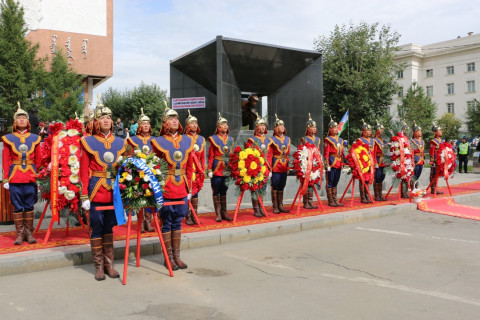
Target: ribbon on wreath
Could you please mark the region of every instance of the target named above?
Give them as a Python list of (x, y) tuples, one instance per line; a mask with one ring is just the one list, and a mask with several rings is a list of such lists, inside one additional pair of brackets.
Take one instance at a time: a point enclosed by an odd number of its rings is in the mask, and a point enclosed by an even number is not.
[[(351, 148), (350, 150), (350, 154), (354, 162), (355, 166), (355, 171), (356, 169), (358, 173), (363, 185), (365, 185), (365, 179), (364, 181), (363, 171), (361, 165), (355, 152), (354, 148)], [(373, 177), (369, 178), (372, 179), (373, 179)]]
[(317, 148), (314, 148), (314, 154), (313, 152), (314, 158), (318, 163), (320, 168), (319, 167), (320, 173), (320, 187), (321, 189), (321, 184), (323, 180), (323, 176), (324, 170), (323, 161), (319, 151)]
[(58, 133), (53, 136), (51, 155), (51, 174), (50, 178), (51, 188), (51, 204), (50, 202), (51, 209), (52, 221), (59, 221), (59, 216), (57, 204), (59, 195), (58, 186), (59, 178), (59, 137)]
[[(400, 160), (400, 170), (401, 176), (405, 175), (406, 174), (405, 163), (404, 164), (405, 158), (405, 154), (403, 142), (404, 141), (403, 138), (400, 138), (399, 141)], [(407, 182), (409, 180), (408, 176), (407, 178)]]
[(310, 178), (312, 172), (313, 162), (313, 153), (312, 149), (308, 148), (307, 147), (308, 154), (308, 158), (306, 170), (304, 177), (303, 184), (300, 190), (300, 194), (303, 195), (307, 192), (308, 187)]
[(448, 156), (448, 152), (446, 148), (445, 147), (444, 151), (446, 154), (444, 158), (443, 171), (445, 181), (446, 180), (448, 180), (449, 176), (449, 174), (450, 160)]
[(161, 208), (164, 202), (163, 193), (162, 193), (160, 184), (155, 176), (151, 170), (141, 159), (133, 158), (127, 158), (126, 160), (119, 169), (114, 183), (113, 190), (113, 201), (117, 224), (121, 225), (126, 223), (122, 198), (121, 197), (121, 192), (119, 186), (119, 179), (124, 167), (129, 163), (134, 164), (139, 170), (143, 171), (149, 178), (150, 183), (150, 187), (152, 188), (156, 206), (156, 213)]

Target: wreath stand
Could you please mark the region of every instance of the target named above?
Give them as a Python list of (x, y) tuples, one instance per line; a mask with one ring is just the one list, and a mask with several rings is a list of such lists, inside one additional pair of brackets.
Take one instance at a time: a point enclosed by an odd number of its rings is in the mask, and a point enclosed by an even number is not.
[[(306, 192), (306, 189), (305, 191), (301, 190), (303, 189), (303, 186), (301, 185), (298, 190), (297, 192), (290, 208), (290, 211), (292, 211), (295, 205), (295, 203), (298, 196), (298, 200), (299, 199), (296, 212), (294, 214), (298, 216), (299, 214), (300, 209), (301, 205), (302, 197)], [(319, 196), (315, 187), (315, 185), (312, 186), (313, 189), (319, 204), (321, 211), (321, 212), (325, 212), (324, 208)]]
[[(45, 206), (43, 210), (36, 228), (35, 228), (34, 232), (38, 232), (45, 215), (47, 209), (50, 203), (50, 200), (47, 200)], [(49, 239), (53, 226), (55, 219), (51, 218), (53, 219), (51, 220), (44, 239), (43, 243), (44, 247), (47, 243)], [(82, 227), (82, 228), (86, 228), (86, 226), (83, 221), (81, 215), (77, 211), (77, 216), (79, 220)], [(69, 234), (69, 222), (68, 215), (70, 215), (70, 213), (68, 213), (67, 218), (67, 222), (66, 235), (68, 238)], [(60, 224), (60, 220), (58, 216), (58, 221), (57, 219), (58, 224)], [(88, 220), (88, 212), (87, 214), (87, 222)]]
[[(433, 197), (431, 198), (435, 198), (437, 191), (438, 185), (438, 181), (440, 176), (438, 173), (439, 169), (437, 172), (437, 173), (430, 183), (426, 189), (427, 190), (429, 190), (431, 186), (435, 183), (435, 187)], [(447, 185), (447, 186), (450, 196), (453, 196), (448, 180), (448, 176), (445, 176), (444, 174), (444, 179)]]
[[(242, 191), (239, 198), (238, 198), (234, 214), (234, 217), (232, 223), (233, 225), (234, 223), (235, 225), (237, 216), (240, 206), (242, 200), (245, 192), (245, 190), (242, 190)], [(253, 192), (257, 195), (257, 198), (262, 209), (265, 214), (267, 219), (269, 219), (270, 218), (264, 206), (263, 201), (257, 192)]]
[[(123, 279), (121, 284), (126, 285), (127, 279), (128, 262), (129, 254), (129, 249), (131, 230), (131, 222), (132, 211), (130, 210), (126, 212), (128, 216), (127, 229), (126, 242), (124, 260)], [(162, 248), (162, 252), (164, 256), (170, 276), (172, 277), (174, 276), (172, 268), (169, 259), (167, 258), (168, 256), (164, 241), (162, 236), (160, 226), (159, 219), (155, 213), (151, 215), (153, 215), (157, 232), (160, 242)], [(136, 267), (140, 267), (140, 251), (142, 234), (141, 233), (141, 224), (143, 216), (144, 207), (138, 213), (137, 236), (136, 259)], [(164, 202), (163, 206), (177, 205), (184, 204), (184, 201), (174, 201), (170, 202)], [(100, 210), (113, 210), (115, 206), (100, 206), (95, 209)], [(155, 212), (155, 208), (151, 207), (152, 211)]]
[[(402, 184), (404, 179), (398, 179), (400, 180), (399, 184), (398, 197), (398, 202), (402, 201), (401, 200), (401, 192)], [(388, 197), (391, 192), (393, 188), (393, 184), (392, 184), (387, 193), (385, 197), (385, 199), (388, 199)], [(407, 182), (407, 186), (408, 190), (413, 191), (413, 190), (409, 182)], [(411, 195), (409, 195), (409, 202), (412, 202), (412, 198), (413, 199)]]
[(367, 185), (363, 179), (357, 179), (352, 176), (348, 185), (339, 201), (341, 204), (350, 186), (351, 185), (352, 185), (351, 198), (350, 203), (350, 207), (353, 207), (353, 203), (355, 186), (355, 180), (360, 180), (362, 183), (373, 205), (375, 203), (367, 186)]

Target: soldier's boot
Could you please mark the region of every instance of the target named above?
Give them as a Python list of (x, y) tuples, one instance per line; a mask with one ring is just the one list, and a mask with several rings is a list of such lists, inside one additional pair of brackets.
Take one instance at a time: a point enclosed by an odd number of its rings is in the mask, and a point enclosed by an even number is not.
[(167, 269), (167, 259), (169, 260), (172, 270), (178, 270), (179, 267), (177, 265), (174, 260), (173, 253), (171, 232), (165, 232), (167, 233), (162, 233), (162, 235), (166, 249), (167, 253), (167, 255), (165, 258), (164, 265)]
[(95, 280), (100, 281), (105, 280), (104, 260), (103, 245), (103, 239), (101, 238), (97, 238), (93, 239), (90, 239), (92, 258), (94, 264), (95, 270)]
[(282, 191), (278, 191), (277, 194), (277, 205), (279, 210), (284, 213), (288, 213), (291, 211), (289, 210), (284, 208), (283, 202), (283, 198), (284, 192)]
[(25, 232), (24, 213), (22, 212), (14, 212), (13, 215), (16, 232), (17, 237), (14, 243), (14, 245), (20, 245), (23, 243), (25, 236)]
[(278, 191), (272, 189), (271, 192), (272, 201), (273, 211), (274, 214), (278, 214), (281, 213), (278, 206)]
[(25, 239), (29, 244), (33, 244), (37, 242), (35, 238), (33, 236), (34, 226), (33, 228), (34, 216), (34, 211), (28, 211), (24, 213), (25, 235)]
[(180, 255), (181, 235), (181, 230), (174, 230), (176, 231), (172, 231), (172, 241), (173, 255), (173, 259), (178, 267), (178, 268), (182, 269), (186, 269), (188, 266), (180, 259)]
[(232, 221), (233, 219), (227, 213), (227, 206), (226, 195), (220, 195), (220, 205), (221, 219), (227, 221)]
[(103, 235), (103, 244), (104, 264), (104, 268), (105, 274), (109, 276), (111, 278), (120, 278), (119, 273), (115, 270), (113, 265), (114, 259), (113, 235), (113, 233), (112, 232), (111, 234), (107, 234)]

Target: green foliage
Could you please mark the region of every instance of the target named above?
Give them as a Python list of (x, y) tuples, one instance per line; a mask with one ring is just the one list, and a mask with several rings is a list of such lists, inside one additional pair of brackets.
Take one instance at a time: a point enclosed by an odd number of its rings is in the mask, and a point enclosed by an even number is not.
[(142, 82), (139, 87), (134, 87), (133, 90), (126, 90), (122, 93), (117, 90), (110, 87), (108, 90), (101, 95), (101, 100), (104, 105), (111, 109), (114, 121), (119, 116), (127, 129), (130, 125), (133, 118), (137, 122), (141, 112), (142, 107), (144, 112), (150, 119), (150, 122), (152, 127), (153, 135), (158, 135), (162, 125), (162, 115), (165, 108), (165, 104), (164, 101), (168, 101), (167, 91), (162, 89), (155, 84), (147, 85)]
[(377, 23), (371, 24), (361, 23), (357, 26), (351, 25), (336, 26), (329, 36), (320, 36), (314, 40), (314, 48), (322, 53), (323, 58), (324, 117), (326, 129), (330, 115), (338, 122), (348, 108), (349, 116), (350, 133), (355, 137), (361, 134), (362, 119), (373, 126), (376, 119), (383, 119), (390, 112), (388, 107), (391, 103), (393, 94), (398, 91), (398, 86), (394, 80), (396, 73), (404, 68), (402, 65), (395, 65), (394, 56), (398, 49), (397, 44), (400, 36), (397, 32), (392, 32), (388, 26), (381, 26)]
[[(398, 106), (398, 112), (400, 119), (405, 121), (411, 129), (415, 121), (416, 124), (422, 128), (423, 137), (425, 141), (429, 141), (434, 136), (430, 129), (435, 118), (437, 107), (430, 97), (426, 96), (424, 89), (415, 82), (414, 82), (405, 95), (402, 100), (402, 104)], [(400, 129), (401, 124), (399, 124), (397, 129)]]
[(11, 0), (3, 0), (0, 4), (0, 113), (2, 117), (7, 118), (8, 124), (13, 123), (13, 115), (17, 106), (17, 101), (19, 101), (25, 110), (29, 110), (35, 105), (40, 104), (42, 98), (37, 94), (41, 89), (41, 80), (44, 73), (44, 60), (36, 58), (38, 48), (38, 44), (34, 45), (25, 38), (27, 30), (24, 18), (24, 11), (17, 1)]
[(454, 114), (450, 113), (445, 113), (437, 120), (437, 124), (442, 128), (442, 132), (443, 134), (442, 138), (447, 141), (455, 139), (459, 139), (459, 130), (462, 125), (462, 121), (460, 119), (456, 118)]
[(66, 122), (71, 118), (75, 118), (75, 111), (79, 115), (83, 113), (84, 105), (84, 101), (80, 97), (84, 90), (81, 76), (69, 66), (66, 58), (61, 51), (57, 51), (53, 56), (51, 63), (51, 71), (47, 73), (44, 79), (44, 105), (39, 110), (39, 115), (40, 119), (48, 121), (57, 121)]
[(475, 98), (474, 100), (474, 104), (473, 106), (469, 106), (466, 112), (466, 123), (468, 130), (472, 136), (479, 136), (480, 134), (480, 102), (478, 102)]

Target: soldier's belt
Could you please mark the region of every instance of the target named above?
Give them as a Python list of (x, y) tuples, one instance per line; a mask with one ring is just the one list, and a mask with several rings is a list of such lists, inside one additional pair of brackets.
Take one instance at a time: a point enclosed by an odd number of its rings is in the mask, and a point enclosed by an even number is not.
[(280, 159), (285, 158), (285, 159), (289, 157), (285, 155), (286, 156), (277, 155), (273, 155), (273, 159), (274, 158)]
[(18, 160), (14, 160), (13, 159), (12, 164), (17, 165), (30, 165), (34, 164), (34, 161), (32, 160), (24, 160), (26, 161)]
[(103, 171), (92, 171), (92, 176), (95, 177), (104, 178), (113, 179), (112, 174), (111, 172)]
[(227, 161), (228, 159), (227, 157), (223, 156), (214, 156), (215, 161), (216, 160), (223, 161)]
[(169, 169), (166, 174), (168, 175), (172, 175), (177, 176), (185, 175), (186, 172), (185, 169)]

